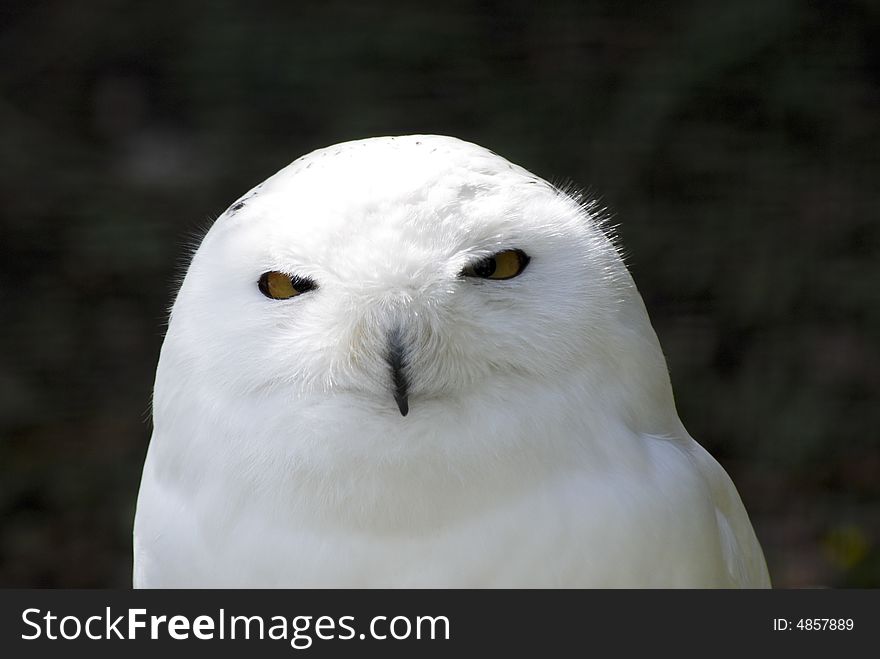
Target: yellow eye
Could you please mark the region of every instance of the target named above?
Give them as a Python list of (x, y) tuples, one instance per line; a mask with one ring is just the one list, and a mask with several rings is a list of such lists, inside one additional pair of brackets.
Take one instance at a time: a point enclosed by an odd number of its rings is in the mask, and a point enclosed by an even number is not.
[(530, 257), (519, 249), (512, 249), (503, 251), (489, 257), (484, 258), (465, 268), (462, 274), (466, 276), (486, 279), (501, 280), (510, 279), (522, 273), (530, 261)]
[(280, 300), (291, 298), (314, 289), (318, 286), (311, 279), (292, 276), (276, 271), (271, 271), (262, 274), (258, 283), (259, 290), (267, 297)]

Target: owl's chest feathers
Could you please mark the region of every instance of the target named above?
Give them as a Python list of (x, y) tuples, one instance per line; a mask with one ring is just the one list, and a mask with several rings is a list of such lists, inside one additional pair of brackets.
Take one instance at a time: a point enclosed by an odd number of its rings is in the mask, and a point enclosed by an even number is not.
[[(650, 464), (641, 437), (617, 421), (605, 421), (599, 413), (585, 416), (583, 406), (560, 405), (552, 426), (527, 414), (494, 416), (470, 409), (449, 410), (445, 405), (424, 403), (404, 419), (395, 413), (364, 412), (348, 400), (332, 409), (306, 405), (288, 414), (267, 415), (265, 411), (232, 407), (201, 410), (188, 409), (186, 414), (158, 414), (153, 459), (158, 477), (226, 524), (257, 515), (274, 525), (354, 528), (376, 533), (419, 533), (466, 522), (486, 509), (495, 510), (532, 496), (542, 497), (548, 488), (575, 474), (578, 478), (602, 475), (622, 466), (637, 472)], [(164, 421), (174, 425), (173, 437), (163, 437)]]
[(238, 478), (208, 468), (193, 488), (167, 490), (175, 514), (153, 520), (163, 529), (152, 551), (194, 584), (219, 580), (226, 584), (306, 586), (359, 585), (427, 586), (641, 584), (678, 578), (668, 570), (656, 571), (657, 562), (686, 568), (683, 584), (717, 571), (718, 550), (712, 535), (701, 532), (714, 521), (714, 511), (686, 493), (694, 490), (693, 478), (678, 465), (663, 475), (645, 471), (634, 477), (623, 465), (593, 472), (579, 465), (537, 465), (530, 471), (499, 461), (497, 469), (452, 475), (438, 469), (365, 466), (361, 473), (317, 475), (295, 470), (287, 482), (278, 474), (258, 482), (243, 471)]
[[(494, 510), (542, 492), (546, 484), (578, 469), (579, 458), (573, 453), (566, 458), (554, 451), (552, 438), (545, 438), (546, 446), (522, 444), (506, 454), (504, 448), (494, 451), (472, 444), (467, 452), (442, 443), (465, 441), (461, 436), (379, 436), (364, 428), (358, 433), (312, 427), (310, 434), (250, 434), (247, 440), (213, 447), (213, 453), (203, 449), (187, 451), (183, 463), (177, 461), (166, 473), (176, 472), (176, 489), (217, 516), (216, 523), (236, 525), (238, 519), (263, 518), (265, 523), (278, 527), (344, 528), (366, 533), (399, 535), (427, 533), (446, 526), (461, 524), (489, 509)], [(421, 442), (421, 446), (401, 446), (405, 442)]]
[[(649, 565), (679, 544), (695, 555), (689, 574), (700, 574), (700, 561), (712, 562), (719, 551), (698, 530), (714, 523), (714, 509), (699, 495), (701, 486), (675, 443), (645, 438), (620, 425), (579, 426), (562, 418), (544, 430), (526, 418), (439, 423), (426, 412), (424, 418), (371, 420), (356, 414), (337, 414), (331, 426), (310, 413), (272, 425), (252, 423), (246, 428), (200, 414), (190, 414), (189, 432), (182, 434), (179, 418), (172, 445), (159, 416), (143, 488), (163, 493), (157, 498), (176, 511), (172, 517), (144, 508), (144, 530), (151, 526), (160, 536), (153, 550), (199, 574), (227, 574), (229, 583), (314, 585), (374, 583), (405, 585), (510, 583), (510, 574), (535, 576), (535, 584), (573, 583), (572, 569), (584, 583), (611, 583), (646, 577), (637, 572), (615, 575), (591, 567), (606, 564), (600, 557), (630, 556), (619, 565)], [(195, 556), (211, 556), (215, 564), (191, 564), (179, 541)], [(653, 549), (633, 540), (646, 534), (654, 539)], [(521, 563), (544, 566), (541, 574), (522, 570)], [(587, 434), (604, 431), (601, 443)], [(176, 542), (163, 550), (162, 537)], [(425, 574), (426, 564), (438, 572)], [(253, 557), (243, 564), (238, 557)]]

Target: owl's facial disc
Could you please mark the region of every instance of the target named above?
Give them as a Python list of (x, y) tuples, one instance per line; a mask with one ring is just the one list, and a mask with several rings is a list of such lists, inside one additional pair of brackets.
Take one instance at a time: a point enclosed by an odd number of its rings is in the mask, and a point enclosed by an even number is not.
[[(386, 332), (378, 331), (385, 334), (385, 352), (383, 356), (389, 370), (387, 380), (394, 400), (401, 415), (405, 417), (409, 412), (409, 399), (412, 383), (410, 370), (412, 366), (411, 359), (414, 351), (418, 354), (418, 349), (410, 345), (414, 338), (406, 332), (408, 323), (397, 321)], [(508, 280), (519, 276), (527, 267), (531, 259), (523, 250), (514, 247), (471, 261), (461, 270), (457, 279), (463, 281), (470, 279), (495, 280)], [(320, 288), (318, 284), (308, 277), (273, 270), (265, 272), (259, 277), (257, 285), (261, 293), (270, 300), (283, 302)], [(409, 327), (411, 331), (417, 327)]]
[[(166, 361), (237, 400), (247, 393), (254, 402), (302, 419), (342, 404), (353, 415), (373, 415), (386, 420), (401, 414), (401, 427), (447, 412), (478, 413), (483, 402), (521, 405), (532, 382), (557, 382), (561, 373), (585, 372), (599, 382), (632, 352), (653, 351), (652, 334), (637, 293), (613, 244), (593, 215), (593, 207), (482, 148), (449, 138), (416, 136), (362, 141), (317, 152), (293, 163), (252, 190), (216, 222), (198, 248), (175, 304)], [(659, 378), (666, 378), (661, 356), (657, 358)]]

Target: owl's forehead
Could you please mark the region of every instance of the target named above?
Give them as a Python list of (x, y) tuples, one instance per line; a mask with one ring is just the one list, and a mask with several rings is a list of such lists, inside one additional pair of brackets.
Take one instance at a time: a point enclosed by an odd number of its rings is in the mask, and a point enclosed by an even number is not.
[(386, 172), (410, 173), (423, 175), (440, 174), (447, 168), (498, 176), (514, 170), (525, 171), (484, 147), (452, 137), (433, 135), (409, 135), (371, 138), (347, 142), (316, 150), (299, 158), (279, 173), (281, 178), (303, 174), (308, 172), (317, 177), (325, 173), (331, 176), (349, 173), (360, 173), (365, 176), (370, 172), (380, 174)]
[(302, 157), (250, 192), (227, 212), (229, 223), (247, 225), (283, 243), (337, 245), (365, 239), (373, 243), (406, 241), (434, 245), (448, 243), (451, 248), (460, 248), (466, 243), (484, 243), (522, 227), (523, 218), (515, 211), (524, 207), (530, 198), (555, 195), (551, 187), (533, 174), (482, 147), (452, 138), (436, 136), (408, 136), (367, 139), (322, 149)]
[(385, 204), (417, 204), (426, 199), (438, 206), (455, 200), (491, 195), (535, 178), (532, 174), (482, 147), (450, 137), (417, 135), (410, 136), (374, 138), (345, 143), (318, 150), (300, 158), (265, 182), (262, 194), (277, 197), (279, 202), (294, 205), (299, 201), (345, 210), (372, 207)]

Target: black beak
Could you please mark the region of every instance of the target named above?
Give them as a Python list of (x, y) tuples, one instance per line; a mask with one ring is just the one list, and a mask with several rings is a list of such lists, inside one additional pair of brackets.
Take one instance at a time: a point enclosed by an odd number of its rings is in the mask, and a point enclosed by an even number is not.
[(389, 333), (387, 361), (391, 369), (393, 395), (402, 416), (406, 416), (409, 410), (408, 399), (408, 392), (409, 384), (404, 369), (406, 365), (406, 357), (401, 332), (398, 327)]

